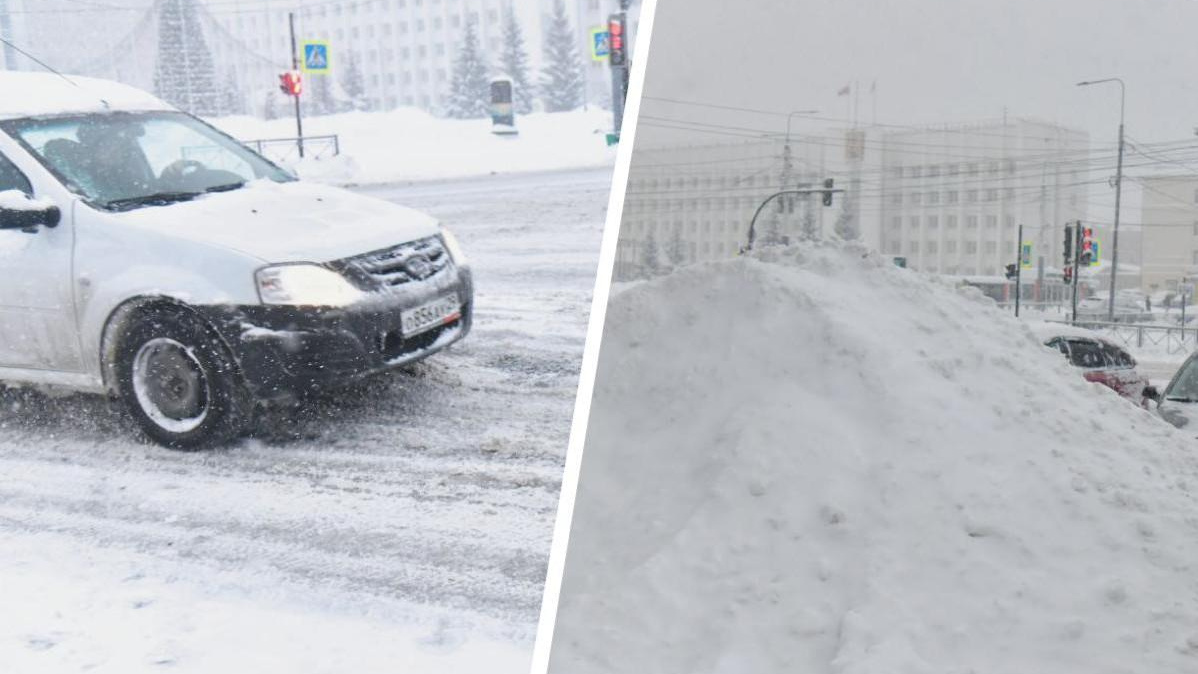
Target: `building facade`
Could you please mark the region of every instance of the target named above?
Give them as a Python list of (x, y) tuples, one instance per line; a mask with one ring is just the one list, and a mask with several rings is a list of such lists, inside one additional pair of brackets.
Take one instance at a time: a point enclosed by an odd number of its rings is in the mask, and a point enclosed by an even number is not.
[[(204, 41), (221, 83), (237, 97), (236, 111), (264, 115), (269, 107), (284, 108), (288, 101), (276, 95), (278, 73), (291, 68), (289, 14), (295, 12), (297, 39), (329, 41), (333, 73), (328, 77), (339, 86), (352, 59), (361, 73), (364, 99), (370, 109), (383, 110), (407, 106), (440, 113), (448, 97), (453, 66), (466, 21), (476, 20), (482, 51), (498, 76), (505, 17), (510, 8), (521, 27), (529, 60), (531, 85), (538, 86), (545, 39), (555, 0), (347, 0), (297, 3), (293, 0), (197, 0)], [(59, 70), (113, 79), (152, 91), (157, 48), (157, 3), (153, 0), (127, 0), (121, 4), (81, 3), (73, 0), (0, 0), (0, 34), (13, 34), (22, 45)], [(610, 107), (611, 87), (608, 63), (591, 59), (591, 30), (605, 25), (608, 15), (619, 10), (619, 0), (562, 0), (578, 40), (578, 56), (586, 82), (584, 105)], [(0, 68), (37, 69), (32, 62), (0, 48)], [(634, 43), (641, 2), (636, 0), (629, 9), (630, 48)], [(64, 44), (88, 46), (64, 50)]]
[[(1140, 287), (1147, 292), (1175, 289), (1179, 281), (1192, 282), (1198, 275), (1198, 175), (1163, 175), (1137, 178), (1142, 190), (1139, 230), (1140, 240)], [(1123, 232), (1121, 231), (1121, 248), (1120, 259), (1123, 259)]]
[(871, 176), (877, 204), (878, 248), (885, 255), (904, 258), (909, 268), (947, 275), (999, 276), (1018, 256), (1017, 230), (1024, 225), (1023, 241), (1033, 243), (1033, 266), (1042, 262), (1047, 270), (1059, 270), (1063, 264), (1063, 227), (1068, 221), (1086, 220), (1089, 144), (1087, 133), (1046, 123), (1021, 119), (924, 130), (887, 132), (881, 135), (881, 164), (878, 174)]
[[(795, 136), (789, 144), (781, 137), (743, 142), (637, 149), (633, 157), (621, 225), (615, 271), (616, 279), (640, 278), (672, 266), (735, 257), (747, 242), (750, 221), (764, 200), (780, 190), (806, 185), (819, 186), (824, 177), (836, 174), (825, 160), (829, 153), (822, 139)], [(817, 197), (774, 200), (762, 210), (754, 227), (759, 239), (782, 238), (798, 239), (807, 231), (819, 235), (831, 224), (832, 216)]]

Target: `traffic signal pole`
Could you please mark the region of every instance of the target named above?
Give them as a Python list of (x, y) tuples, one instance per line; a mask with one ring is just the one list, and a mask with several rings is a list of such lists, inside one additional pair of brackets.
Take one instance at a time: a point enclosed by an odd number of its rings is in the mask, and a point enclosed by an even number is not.
[(629, 69), (627, 55), (627, 10), (632, 0), (620, 0), (621, 12), (609, 16), (608, 26), (609, 34), (609, 59), (611, 68), (612, 88), (613, 131), (616, 140), (621, 134), (629, 77)]
[(1080, 263), (1082, 250), (1082, 224), (1080, 220), (1076, 222), (1074, 253), (1072, 281), (1073, 279), (1072, 296), (1072, 314), (1071, 323), (1076, 325), (1077, 315), (1078, 289), (1080, 274)]
[(1017, 244), (1016, 272), (1015, 279), (1015, 317), (1019, 317), (1021, 294), (1021, 272), (1023, 264), (1023, 224), (1018, 225)]
[[(294, 13), (289, 13), (289, 20), (290, 40), (292, 56), (292, 67), (293, 71), (300, 71), (300, 65), (295, 28)], [(298, 153), (301, 160), (304, 156), (304, 149), (302, 121), (300, 99), (300, 95), (296, 94), (294, 97), (297, 132), (297, 139)]]

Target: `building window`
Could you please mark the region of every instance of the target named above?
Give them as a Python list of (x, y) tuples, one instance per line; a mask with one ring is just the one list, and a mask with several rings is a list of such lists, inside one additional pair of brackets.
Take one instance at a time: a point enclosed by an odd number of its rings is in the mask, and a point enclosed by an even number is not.
[(926, 241), (925, 244), (925, 252), (930, 253), (938, 253), (938, 246), (936, 241)]
[(439, 17), (434, 17), (432, 26), (434, 31), (438, 31), (442, 29), (442, 19)]
[(1014, 198), (1014, 189), (1010, 187), (1004, 188), (1004, 201), (1012, 201)]
[(978, 200), (978, 190), (968, 190), (966, 193), (967, 197), (967, 201), (971, 203), (976, 203)]
[(966, 254), (977, 254), (977, 242), (973, 241), (965, 242), (965, 250)]
[(894, 166), (892, 169), (892, 176), (895, 178), (902, 178), (903, 174), (903, 168), (900, 164), (900, 166)]
[(901, 205), (903, 200), (901, 193), (894, 193), (892, 196), (891, 201), (893, 205)]
[(894, 240), (889, 242), (889, 253), (895, 255), (901, 253), (901, 241)]
[(938, 177), (940, 174), (940, 169), (939, 165), (931, 165), (928, 169), (928, 177)]
[(939, 220), (938, 216), (934, 215), (927, 216), (927, 229), (937, 229), (939, 225)]
[(1004, 225), (1005, 229), (1009, 230), (1013, 230), (1015, 227), (1015, 223), (1013, 215), (1005, 215), (1004, 218)]
[(947, 253), (955, 253), (957, 248), (957, 243), (954, 239), (946, 242), (945, 249)]
[(947, 172), (949, 176), (957, 176), (959, 173), (959, 165), (954, 163), (955, 164), (949, 164)]
[[(891, 220), (891, 229), (896, 231), (901, 230), (902, 218), (899, 216), (894, 216)], [(1198, 235), (1198, 223), (1195, 223), (1195, 234)]]
[(977, 163), (969, 163), (967, 166), (967, 171), (968, 175), (973, 176), (978, 175), (979, 168)]
[(998, 189), (991, 188), (986, 190), (986, 201), (990, 202), (997, 201), (998, 197)]
[(1193, 234), (1194, 236), (1198, 236), (1198, 221), (1197, 219), (1194, 223), (1193, 228)]
[(985, 215), (985, 227), (990, 230), (997, 229), (998, 221), (996, 215)]
[(915, 192), (911, 194), (911, 202), (913, 205), (917, 205), (921, 204), (922, 197), (921, 193)]
[(927, 193), (927, 204), (938, 204), (940, 201), (940, 193), (935, 191)]
[(914, 229), (918, 229), (920, 224), (920, 220), (919, 216), (911, 216), (909, 220), (910, 227)]
[(951, 204), (957, 204), (959, 200), (959, 194), (957, 190), (952, 190), (947, 192), (946, 197), (946, 203)]
[(978, 225), (978, 216), (974, 215), (971, 215), (966, 217), (966, 224), (967, 228), (972, 229), (976, 229)]
[(948, 229), (955, 229), (958, 223), (956, 215), (950, 215), (946, 216), (945, 227)]
[(986, 241), (984, 247), (984, 252), (989, 255), (997, 253), (997, 243), (994, 241)]
[(909, 253), (915, 254), (919, 252), (919, 241), (909, 241), (908, 244), (908, 249)]

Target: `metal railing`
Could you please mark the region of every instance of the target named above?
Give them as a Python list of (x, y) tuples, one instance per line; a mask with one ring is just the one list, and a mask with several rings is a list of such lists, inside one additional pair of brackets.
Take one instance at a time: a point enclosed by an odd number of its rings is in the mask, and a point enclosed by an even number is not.
[[(299, 159), (299, 138), (284, 138), (243, 140), (242, 143), (252, 148), (258, 153), (277, 163), (288, 163)], [(324, 135), (322, 136), (304, 136), (302, 140), (305, 158), (321, 159), (340, 155), (340, 144), (338, 135)]]
[(1092, 330), (1114, 342), (1120, 343), (1129, 348), (1161, 350), (1168, 354), (1186, 354), (1198, 349), (1198, 328), (1176, 326), (1100, 322), (1079, 320), (1076, 326)]

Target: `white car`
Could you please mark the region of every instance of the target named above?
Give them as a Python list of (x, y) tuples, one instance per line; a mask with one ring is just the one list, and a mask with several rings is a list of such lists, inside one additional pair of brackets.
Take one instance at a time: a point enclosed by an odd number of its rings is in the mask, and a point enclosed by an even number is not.
[(344, 190), (302, 182), (218, 130), (144, 92), (109, 81), (0, 70), (0, 315), (0, 382), (46, 385), (118, 397), (148, 437), (171, 447), (195, 447), (227, 439), (243, 431), (256, 405), (293, 400), (311, 389), (336, 385), (420, 359), (462, 339), (470, 329), (473, 290), (470, 270), (452, 235), (428, 215)]

